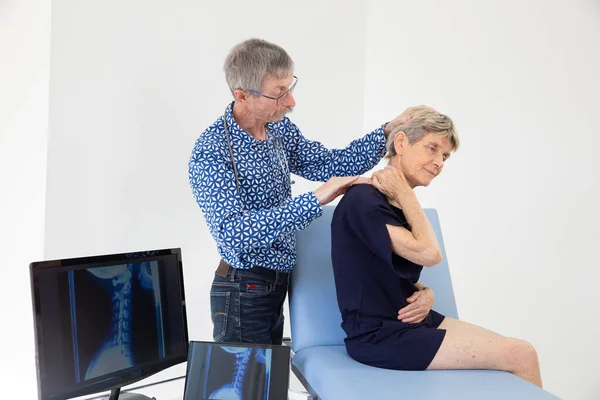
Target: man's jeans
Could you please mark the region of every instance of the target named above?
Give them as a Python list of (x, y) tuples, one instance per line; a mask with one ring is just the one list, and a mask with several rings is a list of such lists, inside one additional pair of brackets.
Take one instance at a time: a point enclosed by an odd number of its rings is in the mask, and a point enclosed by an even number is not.
[(246, 270), (229, 267), (226, 276), (215, 275), (211, 289), (211, 312), (213, 323), (213, 338), (215, 342), (229, 343), (282, 344), (284, 323), (283, 306), (289, 283), (289, 272), (280, 272), (260, 267), (255, 267)]

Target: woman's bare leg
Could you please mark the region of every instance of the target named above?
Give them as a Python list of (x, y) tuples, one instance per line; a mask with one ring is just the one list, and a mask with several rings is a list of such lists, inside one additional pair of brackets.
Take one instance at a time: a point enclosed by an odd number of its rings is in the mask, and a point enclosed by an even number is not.
[(438, 369), (486, 369), (507, 371), (521, 377), (542, 388), (542, 383), (537, 354), (532, 345), (522, 340), (505, 337), (496, 333), (472, 324), (446, 317), (438, 329), (446, 329), (446, 335), (436, 355), (427, 369), (433, 370)]

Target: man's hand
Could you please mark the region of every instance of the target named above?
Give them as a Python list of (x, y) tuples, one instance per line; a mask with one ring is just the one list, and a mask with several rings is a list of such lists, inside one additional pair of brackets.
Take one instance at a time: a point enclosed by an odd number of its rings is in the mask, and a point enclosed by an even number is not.
[(395, 201), (401, 204), (401, 199), (404, 194), (412, 190), (407, 181), (403, 172), (395, 167), (389, 165), (384, 168), (372, 174), (371, 180), (373, 186), (386, 196), (391, 201)]
[(362, 183), (371, 183), (371, 179), (357, 176), (350, 177), (331, 177), (328, 181), (313, 192), (320, 204), (325, 205), (329, 203), (339, 196), (345, 193), (351, 185)]
[(394, 128), (410, 120), (414, 114), (417, 107), (430, 109), (432, 111), (437, 111), (432, 108), (428, 106), (423, 105), (421, 106), (407, 108), (404, 112), (394, 119), (385, 125), (384, 130), (384, 134), (386, 138), (387, 138)]
[(406, 323), (413, 324), (420, 323), (429, 313), (434, 303), (435, 298), (433, 291), (427, 287), (426, 289), (416, 291), (413, 295), (406, 299), (409, 304), (398, 311), (398, 319)]

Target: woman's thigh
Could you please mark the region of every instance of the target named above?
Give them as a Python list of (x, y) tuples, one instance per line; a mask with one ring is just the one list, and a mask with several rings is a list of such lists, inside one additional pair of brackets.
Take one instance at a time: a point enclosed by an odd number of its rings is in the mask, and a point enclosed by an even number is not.
[(509, 359), (518, 349), (520, 341), (506, 337), (484, 328), (465, 322), (446, 317), (438, 329), (446, 329), (446, 334), (438, 351), (427, 369), (433, 370), (438, 369), (482, 369), (505, 370), (509, 369)]

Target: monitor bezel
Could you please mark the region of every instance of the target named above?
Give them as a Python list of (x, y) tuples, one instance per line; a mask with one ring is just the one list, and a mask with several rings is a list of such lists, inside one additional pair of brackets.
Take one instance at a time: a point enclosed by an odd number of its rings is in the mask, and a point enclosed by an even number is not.
[[(128, 385), (149, 377), (168, 368), (186, 361), (189, 353), (189, 342), (182, 257), (180, 248), (163, 249), (107, 254), (30, 262), (30, 278), (34, 329), (36, 374), (38, 393), (38, 400), (60, 400), (108, 391)], [(75, 384), (63, 392), (52, 396), (44, 392), (42, 377), (43, 361), (40, 357), (40, 352), (42, 348), (42, 338), (41, 325), (38, 320), (39, 300), (39, 290), (36, 275), (39, 271), (49, 269), (70, 269), (74, 270), (85, 269), (89, 264), (102, 265), (108, 265), (124, 261), (133, 262), (143, 262), (165, 257), (166, 256), (175, 256), (180, 286), (183, 330), (184, 338), (184, 355), (166, 357), (158, 361), (151, 361), (95, 378), (89, 382), (84, 381)]]

